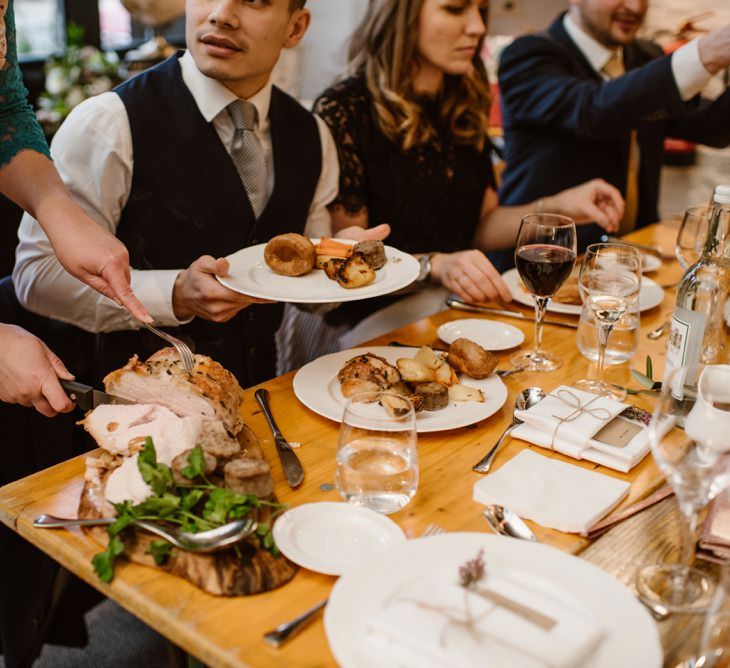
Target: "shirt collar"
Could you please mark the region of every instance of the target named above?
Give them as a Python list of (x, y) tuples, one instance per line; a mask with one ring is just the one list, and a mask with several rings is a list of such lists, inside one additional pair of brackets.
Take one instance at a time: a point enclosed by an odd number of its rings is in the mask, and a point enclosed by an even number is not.
[[(218, 81), (203, 74), (198, 68), (190, 52), (186, 51), (180, 59), (180, 64), (183, 80), (193, 97), (200, 112), (207, 122), (210, 122), (224, 110), (227, 106), (238, 98), (232, 91)], [(272, 84), (270, 79), (259, 91), (248, 99), (257, 109), (258, 125), (259, 129), (268, 124), (268, 119), (272, 90)]]
[(613, 51), (607, 48), (596, 40), (577, 25), (567, 11), (563, 19), (564, 28), (568, 34), (596, 72), (600, 73), (613, 54)]

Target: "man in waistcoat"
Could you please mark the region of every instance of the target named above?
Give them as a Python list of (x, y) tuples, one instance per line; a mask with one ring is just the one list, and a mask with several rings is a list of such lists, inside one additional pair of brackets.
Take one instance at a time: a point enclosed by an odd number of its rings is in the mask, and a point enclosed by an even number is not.
[[(244, 388), (275, 376), (276, 352), (273, 338), (281, 319), (282, 304), (266, 304), (224, 288), (214, 277), (227, 271), (226, 255), (286, 232), (327, 233), (331, 226), (326, 206), (336, 195), (339, 171), (334, 143), (325, 123), (269, 82), (282, 48), (297, 46), (311, 21), (304, 0), (237, 2), (230, 0), (187, 0), (186, 31), (188, 50), (120, 85), (115, 91), (89, 99), (74, 109), (57, 134), (52, 147), (55, 163), (75, 197), (99, 223), (114, 232), (129, 247), (133, 287), (154, 318), (173, 334), (193, 342), (197, 352), (210, 355), (235, 374)], [(20, 302), (32, 311), (97, 332), (97, 378), (124, 364), (133, 353), (144, 358), (164, 345), (115, 303), (101, 297), (62, 271), (36, 221), (27, 215), (21, 222), (14, 280)], [(369, 230), (370, 238), (382, 232)]]
[[(670, 55), (664, 55), (657, 44), (638, 38), (650, 0), (571, 0), (569, 10), (561, 15), (543, 32), (520, 37), (504, 50), (500, 62), (499, 75), (506, 149), (506, 167), (500, 192), (500, 203), (507, 206), (530, 202), (598, 176), (618, 187), (627, 202), (620, 233), (658, 221), (658, 197), (665, 136), (720, 147), (730, 143), (730, 90), (713, 102), (699, 96), (713, 74), (730, 65), (730, 25), (690, 42)], [(582, 228), (578, 235), (588, 235), (587, 242), (596, 241), (600, 231), (595, 225)]]

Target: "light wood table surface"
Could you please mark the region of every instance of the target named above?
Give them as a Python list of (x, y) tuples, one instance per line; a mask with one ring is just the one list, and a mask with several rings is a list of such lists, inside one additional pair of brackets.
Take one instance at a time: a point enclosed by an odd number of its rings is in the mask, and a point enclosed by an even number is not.
[[(115, 580), (109, 585), (101, 584), (91, 568), (91, 558), (101, 548), (80, 531), (35, 530), (30, 523), (41, 512), (74, 517), (83, 480), (84, 457), (78, 457), (0, 489), (0, 520), (191, 654), (210, 666), (330, 666), (335, 664), (327, 645), (321, 618), (280, 649), (273, 649), (262, 641), (263, 632), (295, 616), (327, 596), (335, 579), (302, 569), (290, 583), (275, 591), (252, 597), (218, 598), (205, 594), (187, 582), (154, 569), (127, 563), (118, 564)], [(515, 395), (524, 387), (538, 385), (550, 390), (562, 383), (568, 384), (595, 371), (577, 351), (575, 331), (546, 325), (543, 345), (563, 357), (564, 367), (550, 374), (520, 373), (504, 379), (510, 395), (500, 412), (472, 427), (419, 436), (420, 484), (413, 502), (392, 517), (410, 538), (418, 536), (429, 523), (437, 523), (449, 531), (488, 531), (480, 505), (472, 501), (472, 486), (481, 477), (470, 470), (510, 422)], [(270, 391), (272, 409), (287, 439), (303, 444), (297, 451), (306, 473), (302, 487), (293, 491), (286, 485), (268, 428), (253, 396), (254, 387), (247, 390), (243, 413), (246, 421), (256, 434), (272, 466), (276, 491), (282, 501), (293, 506), (308, 502), (340, 500), (328, 483), (333, 483), (338, 424), (315, 415), (299, 403), (292, 392), (292, 373), (263, 384)], [(588, 559), (629, 585), (640, 564), (653, 562), (676, 552), (678, 533), (674, 500), (670, 498), (625, 522), (590, 544), (586, 539), (533, 525), (539, 540)], [(658, 374), (663, 368), (666, 336), (654, 342), (646, 338), (645, 333), (661, 324), (673, 312), (674, 289), (668, 289), (660, 306), (642, 314), (639, 348), (632, 365), (643, 370), (646, 354), (651, 355)], [(633, 483), (623, 506), (643, 497), (664, 482), (650, 455), (627, 475), (535, 448), (539, 452)], [(667, 666), (696, 650), (694, 636), (701, 618), (676, 614), (660, 624)], [(394, 340), (420, 346), (435, 341), (437, 325), (452, 319), (482, 316), (451, 310), (417, 322), (372, 342), (382, 345)], [(640, 230), (629, 237), (638, 242), (656, 243), (670, 253), (674, 247), (676, 224), (667, 223)], [(682, 274), (676, 262), (670, 262), (651, 276), (661, 284), (674, 284)], [(637, 387), (630, 377), (630, 364), (606, 368), (608, 380)], [(496, 469), (528, 445), (511, 439), (494, 461)], [(527, 334), (524, 347), (532, 342), (532, 324), (508, 319)], [(629, 400), (651, 410), (654, 398), (641, 395)], [(502, 369), (513, 351), (499, 353)], [(550, 313), (551, 318), (571, 318)]]

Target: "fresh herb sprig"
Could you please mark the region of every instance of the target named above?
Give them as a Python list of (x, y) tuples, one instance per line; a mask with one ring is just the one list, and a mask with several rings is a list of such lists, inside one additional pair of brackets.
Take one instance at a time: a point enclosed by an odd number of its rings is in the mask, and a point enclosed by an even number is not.
[[(138, 455), (138, 467), (143, 480), (151, 487), (152, 495), (138, 505), (129, 501), (113, 504), (117, 515), (116, 521), (107, 527), (109, 541), (107, 549), (93, 557), (92, 562), (95, 572), (104, 583), (113, 580), (115, 560), (124, 552), (124, 539), (135, 520), (148, 520), (175, 524), (183, 531), (194, 533), (208, 530), (245, 517), (253, 510), (265, 506), (273, 508), (274, 512), (270, 519), (285, 509), (285, 505), (262, 500), (255, 495), (243, 494), (214, 485), (205, 477), (205, 455), (200, 445), (193, 448), (188, 457), (187, 465), (179, 472), (193, 484), (180, 485), (175, 482), (170, 467), (157, 461), (156, 451), (152, 439), (147, 437), (143, 448)], [(150, 545), (149, 551), (157, 565), (163, 565), (174, 555), (173, 546), (165, 540), (155, 540)], [(260, 546), (278, 557), (279, 552), (274, 542), (270, 525), (260, 521), (255, 534)]]
[(643, 386), (643, 389), (636, 390), (631, 388), (627, 389), (628, 394), (638, 394), (644, 392), (658, 392), (662, 387), (662, 383), (653, 379), (653, 366), (651, 356), (647, 355), (646, 360), (646, 370), (644, 374), (634, 369), (631, 370), (631, 374), (636, 381)]

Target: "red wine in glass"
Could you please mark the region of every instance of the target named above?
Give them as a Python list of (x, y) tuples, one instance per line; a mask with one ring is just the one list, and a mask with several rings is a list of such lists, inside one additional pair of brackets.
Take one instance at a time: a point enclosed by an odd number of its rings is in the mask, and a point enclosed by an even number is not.
[(572, 249), (548, 244), (531, 244), (520, 247), (517, 251), (515, 260), (518, 272), (529, 291), (534, 295), (540, 297), (551, 297), (569, 276), (574, 265), (576, 256)]

